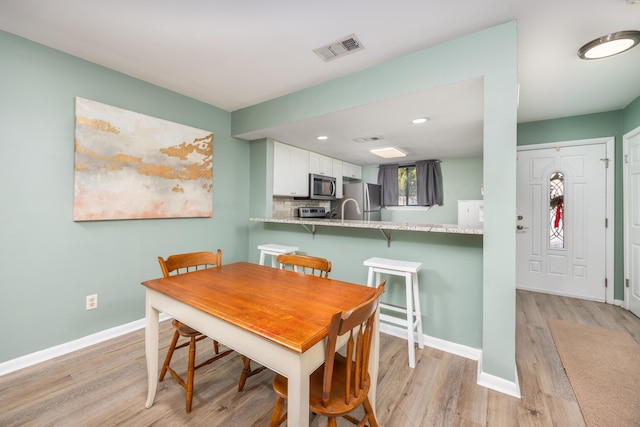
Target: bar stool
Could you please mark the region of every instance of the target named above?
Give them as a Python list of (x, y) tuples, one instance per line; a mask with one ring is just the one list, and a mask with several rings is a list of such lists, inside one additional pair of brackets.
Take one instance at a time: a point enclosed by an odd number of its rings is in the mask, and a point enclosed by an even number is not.
[(265, 255), (270, 255), (272, 258), (272, 267), (276, 268), (276, 259), (277, 255), (282, 254), (288, 254), (295, 253), (300, 248), (293, 246), (287, 246), (275, 244), (264, 244), (257, 247), (260, 251), (260, 257), (259, 264), (264, 266)]
[[(380, 308), (406, 314), (406, 320), (385, 314), (380, 313), (380, 320), (401, 326), (406, 327), (407, 331), (408, 345), (408, 354), (409, 366), (414, 369), (415, 365), (414, 330), (417, 334), (417, 342), (420, 349), (424, 348), (421, 311), (420, 307), (418, 279), (417, 274), (423, 263), (397, 260), (373, 257), (364, 261), (364, 265), (369, 267), (367, 286), (374, 287), (380, 282), (380, 274), (387, 274), (401, 276), (405, 277), (406, 291), (406, 308), (384, 303), (380, 303)], [(374, 272), (376, 276), (374, 283)]]

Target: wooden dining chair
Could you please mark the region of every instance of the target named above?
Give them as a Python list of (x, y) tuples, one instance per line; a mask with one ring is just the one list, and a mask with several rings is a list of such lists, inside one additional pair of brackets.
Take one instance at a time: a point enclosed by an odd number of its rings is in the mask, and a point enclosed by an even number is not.
[[(281, 269), (285, 269), (293, 271), (298, 271), (303, 273), (326, 278), (331, 270), (331, 262), (323, 258), (293, 254), (279, 254), (276, 260)], [(251, 359), (242, 355), (243, 367), (238, 385), (238, 391), (242, 391), (246, 382), (247, 378), (262, 372), (265, 368), (261, 366), (252, 370), (251, 366)]]
[[(373, 297), (350, 310), (334, 314), (330, 322), (325, 361), (310, 377), (310, 387), (309, 408), (313, 413), (328, 417), (328, 427), (337, 427), (336, 418), (343, 417), (355, 425), (377, 427), (377, 421), (368, 397), (370, 382), (368, 367), (375, 323), (375, 313), (386, 282), (382, 281)], [(270, 424), (271, 427), (278, 426), (287, 419), (287, 414), (282, 414), (287, 397), (288, 385), (287, 378), (278, 374), (272, 383), (277, 396)], [(344, 356), (336, 352), (338, 337), (349, 334)], [(349, 414), (361, 405), (364, 409), (364, 416), (360, 420)]]
[(331, 262), (324, 258), (295, 254), (282, 254), (277, 257), (277, 262), (282, 269), (300, 272), (326, 278), (331, 270)]
[[(214, 356), (195, 366), (196, 343), (206, 338), (202, 333), (173, 318), (172, 324), (175, 330), (159, 376), (159, 381), (163, 381), (166, 371), (186, 390), (186, 412), (190, 414), (192, 403), (194, 375), (195, 370), (207, 365), (231, 353), (230, 349), (220, 353), (218, 341), (213, 341)], [(165, 278), (174, 275), (181, 274), (206, 268), (219, 267), (222, 262), (222, 252), (219, 248), (216, 253), (208, 252), (199, 252), (171, 255), (165, 260), (161, 257), (157, 258)], [(170, 363), (175, 350), (189, 346), (187, 374), (186, 381), (171, 368)], [(189, 339), (178, 345), (180, 337)]]

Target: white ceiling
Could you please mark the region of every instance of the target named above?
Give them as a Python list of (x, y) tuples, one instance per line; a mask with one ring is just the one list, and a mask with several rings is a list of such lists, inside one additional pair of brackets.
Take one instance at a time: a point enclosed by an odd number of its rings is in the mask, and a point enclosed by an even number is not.
[[(575, 53), (582, 44), (603, 35), (622, 30), (640, 29), (640, 4), (630, 5), (624, 0), (541, 0), (526, 2), (510, 0), (460, 0), (446, 3), (433, 0), (362, 0), (309, 2), (297, 0), (253, 0), (237, 1), (205, 0), (109, 0), (0, 0), (0, 29), (18, 35), (230, 111), (242, 108), (368, 68), (399, 56), (427, 48), (458, 37), (513, 20), (518, 22), (518, 63), (520, 90), (518, 117), (519, 123), (621, 109), (640, 95), (640, 48), (600, 61), (579, 61)], [(374, 144), (399, 146), (409, 153), (408, 160), (476, 155), (482, 151), (482, 80), (474, 80), (335, 114), (292, 125), (266, 130), (263, 135), (361, 164), (374, 164), (380, 162), (368, 153), (369, 146), (351, 141), (355, 137), (381, 136), (385, 139)], [(354, 32), (366, 49), (326, 63), (311, 51)], [(433, 120), (404, 132), (390, 120), (401, 121), (400, 113), (413, 114), (417, 105)], [(313, 139), (320, 131), (332, 137), (320, 146)]]

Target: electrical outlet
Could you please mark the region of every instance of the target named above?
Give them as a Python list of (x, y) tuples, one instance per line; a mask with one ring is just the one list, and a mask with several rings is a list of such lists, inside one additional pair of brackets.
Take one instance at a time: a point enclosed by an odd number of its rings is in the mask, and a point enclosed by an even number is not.
[(98, 307), (98, 295), (96, 294), (92, 294), (94, 295), (90, 295), (86, 296), (86, 310), (90, 310), (95, 309)]

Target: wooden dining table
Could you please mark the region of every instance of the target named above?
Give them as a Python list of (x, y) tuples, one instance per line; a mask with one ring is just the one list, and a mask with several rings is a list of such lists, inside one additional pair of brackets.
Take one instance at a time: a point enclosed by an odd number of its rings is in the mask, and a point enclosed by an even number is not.
[[(184, 274), (141, 282), (146, 288), (146, 324), (145, 347), (148, 375), (148, 393), (145, 407), (150, 408), (154, 401), (158, 380), (158, 358), (159, 312), (163, 312), (276, 372), (288, 378), (288, 396), (287, 409), (289, 426), (309, 426), (309, 375), (325, 361), (325, 343), (331, 316), (339, 311), (347, 311), (372, 296), (377, 289), (361, 285), (313, 276), (245, 262), (238, 262)], [(379, 357), (378, 323), (376, 320), (369, 366), (371, 381), (369, 397), (374, 409)]]

